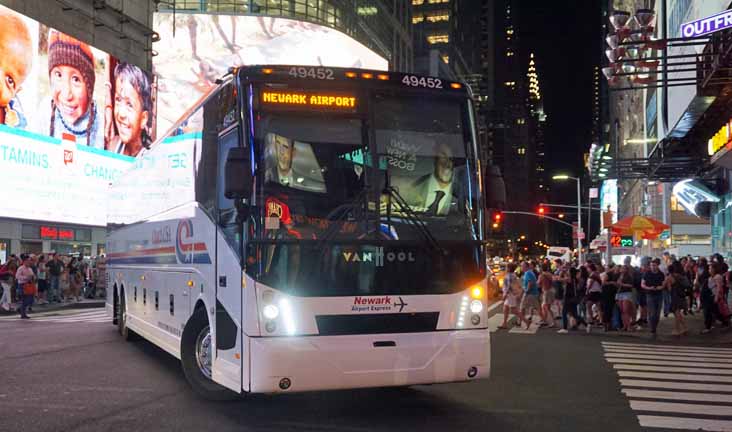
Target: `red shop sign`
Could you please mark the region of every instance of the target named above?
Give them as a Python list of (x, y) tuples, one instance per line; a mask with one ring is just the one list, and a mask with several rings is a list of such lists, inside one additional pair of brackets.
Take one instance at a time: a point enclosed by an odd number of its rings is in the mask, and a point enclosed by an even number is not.
[(58, 238), (58, 231), (56, 227), (45, 226), (41, 226), (40, 229), (40, 235), (41, 239), (50, 239), (54, 240)]
[(58, 239), (61, 240), (74, 240), (74, 230), (66, 229), (60, 229), (58, 232)]

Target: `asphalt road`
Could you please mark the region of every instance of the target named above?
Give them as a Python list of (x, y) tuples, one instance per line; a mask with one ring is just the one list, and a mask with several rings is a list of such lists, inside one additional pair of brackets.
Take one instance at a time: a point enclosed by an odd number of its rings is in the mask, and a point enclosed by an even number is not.
[[(100, 319), (101, 310), (68, 312), (28, 321), (0, 319), (0, 431), (155, 431), (159, 430), (272, 431), (542, 431), (643, 431), (667, 429), (642, 429), (639, 425), (639, 409), (632, 409), (628, 397), (621, 392), (620, 378), (612, 363), (625, 362), (636, 354), (661, 349), (689, 356), (684, 347), (655, 348), (642, 341), (584, 334), (564, 335), (542, 330), (534, 334), (493, 333), (493, 372), (490, 380), (471, 383), (427, 386), (404, 389), (381, 389), (248, 397), (240, 401), (221, 403), (202, 401), (191, 392), (175, 359), (147, 342), (124, 343), (113, 326)], [(719, 430), (732, 430), (732, 417), (705, 416)], [(732, 399), (732, 390), (722, 386), (709, 396), (718, 408), (716, 397)], [(670, 425), (676, 425), (690, 414), (673, 414)], [(732, 357), (722, 351), (719, 362)], [(653, 410), (663, 411), (665, 407), (652, 406)], [(720, 406), (724, 413), (731, 407)]]

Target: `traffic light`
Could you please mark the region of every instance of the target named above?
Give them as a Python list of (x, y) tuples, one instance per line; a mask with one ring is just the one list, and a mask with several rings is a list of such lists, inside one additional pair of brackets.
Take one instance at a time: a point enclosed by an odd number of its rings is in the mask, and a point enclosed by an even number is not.
[(492, 214), (492, 228), (495, 229), (499, 229), (502, 221), (502, 212), (499, 210), (494, 210)]
[(540, 216), (544, 216), (546, 212), (546, 210), (544, 206), (539, 206), (537, 212)]

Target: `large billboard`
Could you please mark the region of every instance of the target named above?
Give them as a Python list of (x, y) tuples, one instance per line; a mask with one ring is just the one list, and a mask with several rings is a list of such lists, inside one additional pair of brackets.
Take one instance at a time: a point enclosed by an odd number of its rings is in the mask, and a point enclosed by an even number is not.
[(388, 70), (388, 61), (345, 34), (325, 26), (289, 19), (259, 16), (250, 16), (168, 13), (155, 13), (154, 26), (162, 39), (154, 46), (158, 54), (154, 59), (154, 70), (158, 80), (158, 132), (163, 133), (188, 109), (190, 105), (215, 84), (215, 80), (226, 74), (231, 66), (262, 64), (291, 64), (311, 66), (349, 67), (381, 70)]
[(93, 225), (106, 225), (106, 198), (108, 185), (127, 169), (135, 156), (151, 144), (154, 137), (154, 95), (151, 77), (136, 66), (120, 62), (108, 54), (72, 37), (0, 5), (0, 168), (3, 190), (0, 217), (7, 217)]

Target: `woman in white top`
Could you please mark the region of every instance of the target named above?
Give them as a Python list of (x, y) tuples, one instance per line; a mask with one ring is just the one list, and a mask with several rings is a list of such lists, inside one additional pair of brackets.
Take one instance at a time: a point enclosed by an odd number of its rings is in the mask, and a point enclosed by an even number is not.
[(35, 273), (31, 267), (31, 259), (28, 254), (21, 255), (22, 264), (18, 269), (15, 276), (16, 279), (21, 288), (22, 296), (22, 302), (19, 311), (21, 318), (25, 319), (29, 319), (26, 313), (28, 307), (32, 306), (35, 293), (28, 293), (23, 285), (30, 283), (35, 283), (36, 279)]
[(502, 291), (503, 295), (503, 311), (504, 317), (502, 325), (497, 328), (502, 329), (508, 329), (507, 325), (509, 314), (512, 313), (519, 318), (518, 326), (522, 323), (526, 323), (528, 329), (530, 322), (525, 317), (519, 307), (523, 292), (520, 281), (515, 273), (516, 267), (516, 263), (509, 263), (507, 267), (507, 271), (504, 278)]

